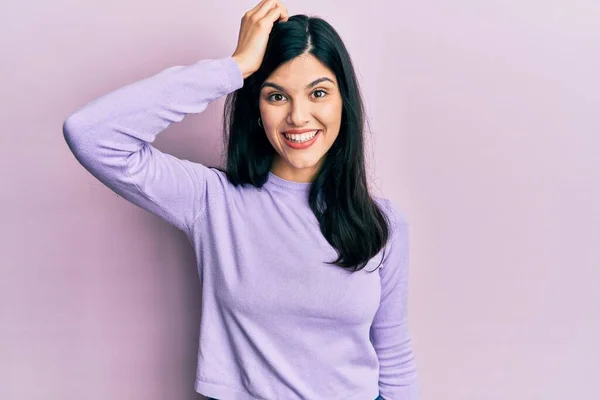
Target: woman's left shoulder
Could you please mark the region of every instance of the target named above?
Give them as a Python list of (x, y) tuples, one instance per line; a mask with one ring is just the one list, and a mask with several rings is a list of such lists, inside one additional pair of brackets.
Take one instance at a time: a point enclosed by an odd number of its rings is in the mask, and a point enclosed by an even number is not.
[(386, 215), (392, 224), (393, 226), (397, 226), (408, 225), (408, 221), (404, 212), (390, 199), (386, 197), (379, 196), (373, 195), (372, 198), (378, 205)]

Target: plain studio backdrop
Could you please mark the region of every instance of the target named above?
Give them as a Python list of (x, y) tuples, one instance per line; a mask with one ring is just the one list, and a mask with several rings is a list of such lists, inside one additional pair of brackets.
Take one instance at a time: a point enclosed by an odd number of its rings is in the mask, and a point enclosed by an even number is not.
[[(353, 57), (365, 99), (369, 121), (367, 154), (373, 191), (391, 198), (406, 215), (410, 226), (410, 320), (423, 400), (592, 400), (600, 398), (600, 184), (600, 3), (595, 0), (522, 0), (387, 2), (292, 0), (285, 2), (290, 14), (305, 13), (324, 17), (339, 31)], [(0, 14), (1, 84), (0, 182), (0, 398), (8, 400), (201, 399), (193, 390), (200, 315), (200, 290), (193, 251), (182, 232), (112, 193), (79, 165), (67, 147), (61, 130), (64, 119), (81, 105), (112, 90), (170, 67), (233, 54), (242, 16), (256, 1), (88, 1), (20, 2), (6, 1)], [(221, 164), (221, 97), (202, 114), (189, 116), (159, 136), (154, 146), (176, 156), (211, 165)]]

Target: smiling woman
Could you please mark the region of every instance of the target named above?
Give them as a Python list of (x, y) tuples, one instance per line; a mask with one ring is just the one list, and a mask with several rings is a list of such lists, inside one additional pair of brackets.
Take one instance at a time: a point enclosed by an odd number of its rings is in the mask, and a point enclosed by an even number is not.
[(338, 136), (341, 122), (343, 104), (341, 94), (337, 87), (337, 79), (334, 73), (313, 55), (307, 52), (278, 67), (261, 86), (262, 90), (259, 99), (261, 118), (266, 136), (276, 152), (271, 169), (276, 175), (292, 181), (309, 182), (317, 175), (326, 155)]
[(311, 184), (308, 201), (326, 239), (339, 252), (335, 264), (350, 270), (360, 270), (383, 248), (389, 237), (389, 222), (385, 214), (369, 193), (365, 164), (364, 143), (364, 108), (355, 72), (345, 45), (333, 27), (321, 18), (295, 15), (272, 26), (262, 61), (249, 73), (244, 73), (247, 63), (242, 51), (234, 53), (233, 57), (246, 77), (243, 87), (227, 96), (225, 107), (224, 129), (227, 151), (227, 166), (223, 171), (233, 185), (250, 184), (258, 188), (262, 187), (271, 173), (285, 180)]
[[(70, 150), (87, 170), (123, 198), (155, 214), (184, 231), (194, 248), (202, 290), (202, 312), (195, 391), (213, 399), (368, 400), (378, 397), (397, 400), (418, 400), (417, 372), (408, 327), (407, 299), (408, 271), (408, 225), (405, 217), (389, 200), (369, 194), (364, 161), (363, 107), (352, 63), (344, 45), (332, 26), (320, 18), (297, 15), (289, 17), (279, 0), (263, 0), (243, 16), (237, 48), (232, 56), (173, 66), (93, 100), (67, 118), (62, 129)], [(211, 102), (226, 94), (224, 123), (227, 146), (226, 171), (169, 155), (151, 146), (157, 135), (189, 114), (202, 112)]]
[[(263, 57), (253, 57), (263, 51), (249, 52), (239, 45), (233, 55), (245, 79), (242, 87), (226, 96), (223, 127), (227, 156), (226, 168), (221, 171), (231, 185), (256, 187), (260, 192), (274, 183), (289, 189), (299, 189), (312, 214), (308, 219), (316, 222), (320, 234), (335, 251), (338, 258), (324, 263), (352, 272), (359, 272), (371, 264), (382, 266), (379, 309), (370, 325), (369, 339), (378, 358), (380, 391), (382, 396), (399, 400), (418, 399), (417, 375), (408, 331), (406, 307), (408, 256), (406, 221), (387, 199), (375, 199), (369, 192), (365, 166), (364, 109), (357, 78), (348, 51), (335, 29), (323, 19), (304, 15), (293, 15), (274, 24), (270, 30)], [(363, 285), (358, 298), (366, 301), (369, 290)], [(283, 247), (282, 254), (290, 254), (290, 247)], [(243, 26), (239, 37), (248, 38)], [(303, 279), (311, 279), (307, 270)], [(286, 230), (294, 234), (291, 224)], [(297, 232), (292, 240), (300, 240)], [(287, 197), (285, 204), (294, 204)], [(279, 209), (274, 203), (269, 209)]]

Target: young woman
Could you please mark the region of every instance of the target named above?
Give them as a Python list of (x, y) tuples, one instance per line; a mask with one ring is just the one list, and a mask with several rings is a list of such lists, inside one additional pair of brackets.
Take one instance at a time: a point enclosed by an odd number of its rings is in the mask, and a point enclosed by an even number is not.
[[(370, 195), (365, 172), (362, 100), (350, 57), (337, 32), (323, 19), (301, 15), (289, 16), (279, 0), (263, 0), (243, 16), (237, 46), (232, 56), (202, 60), (188, 66), (174, 66), (118, 89), (84, 105), (65, 120), (63, 130), (68, 146), (81, 164), (100, 181), (127, 200), (163, 218), (186, 233), (196, 253), (202, 288), (202, 305), (196, 391), (212, 399), (231, 400), (269, 399), (412, 400), (418, 399), (417, 372), (407, 323), (408, 227), (405, 217), (388, 199)], [(150, 143), (172, 123), (181, 121), (187, 114), (202, 112), (209, 103), (226, 94), (224, 125), (227, 145), (227, 164), (224, 170), (177, 158), (159, 151)]]

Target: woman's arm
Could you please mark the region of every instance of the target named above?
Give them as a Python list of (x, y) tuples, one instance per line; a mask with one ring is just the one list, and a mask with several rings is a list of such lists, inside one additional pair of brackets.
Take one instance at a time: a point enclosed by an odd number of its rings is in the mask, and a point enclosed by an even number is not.
[(188, 66), (173, 66), (147, 78), (129, 84), (93, 100), (79, 109), (67, 118), (63, 125), (64, 137), (75, 158), (94, 176), (112, 190), (129, 201), (159, 216), (183, 230), (187, 228), (203, 210), (205, 200), (217, 178), (214, 171), (203, 165), (180, 159), (160, 151), (151, 145), (157, 135), (172, 123), (181, 121), (187, 114), (203, 112), (210, 102), (243, 86), (243, 78), (237, 62), (230, 56), (220, 59), (207, 59)]
[(371, 341), (376, 351), (380, 363), (379, 384), (380, 395), (386, 400), (417, 400), (419, 396), (417, 373), (415, 359), (412, 348), (408, 324), (407, 306), (409, 259), (409, 249), (408, 226), (404, 216), (396, 211), (388, 199), (388, 206), (392, 211), (393, 229), (385, 254), (385, 258), (379, 270), (381, 278), (381, 302), (371, 327), (370, 332)]

